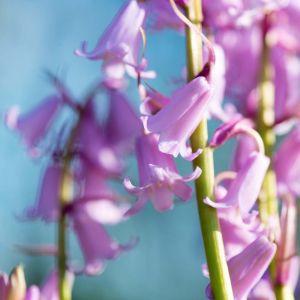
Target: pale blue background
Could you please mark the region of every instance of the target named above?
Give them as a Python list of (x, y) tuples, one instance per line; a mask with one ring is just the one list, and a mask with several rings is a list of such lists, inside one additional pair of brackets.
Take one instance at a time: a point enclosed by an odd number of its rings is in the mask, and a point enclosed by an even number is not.
[[(105, 1), (100, 0), (0, 0), (0, 112), (3, 118), (4, 111), (13, 104), (19, 104), (25, 111), (38, 102), (52, 90), (43, 73), (44, 68), (64, 75), (68, 84), (76, 95), (80, 95), (99, 75), (99, 62), (92, 62), (73, 56), (73, 50), (77, 48), (81, 40), (87, 39), (92, 47), (123, 1), (118, 0)], [(121, 256), (117, 261), (109, 262), (106, 271), (100, 276), (92, 278), (82, 277), (75, 280), (74, 299), (129, 300), (184, 300), (204, 299), (204, 290), (207, 283), (201, 272), (201, 266), (204, 262), (195, 199), (186, 204), (179, 204), (174, 211), (159, 215), (149, 206), (139, 215), (112, 230), (114, 235), (124, 242), (131, 236), (140, 236), (140, 243), (134, 250)], [(0, 168), (1, 172), (0, 189), (1, 204), (0, 217), (0, 269), (7, 272), (20, 261), (24, 264), (28, 282), (39, 284), (53, 266), (54, 260), (50, 258), (28, 257), (17, 252), (14, 248), (15, 244), (42, 242), (47, 243), (55, 240), (55, 227), (46, 225), (41, 222), (23, 223), (16, 221), (14, 215), (19, 214), (34, 201), (43, 164), (28, 159), (18, 137), (1, 125), (0, 130)], [(169, 31), (148, 35), (147, 56), (150, 62), (150, 68), (159, 71), (159, 78), (151, 84), (165, 93), (173, 89), (172, 78), (179, 77), (185, 62), (184, 39), (182, 35)], [(226, 146), (217, 155), (218, 169), (224, 168), (226, 162), (224, 154), (229, 150)], [(181, 168), (184, 174), (191, 170), (187, 163)]]

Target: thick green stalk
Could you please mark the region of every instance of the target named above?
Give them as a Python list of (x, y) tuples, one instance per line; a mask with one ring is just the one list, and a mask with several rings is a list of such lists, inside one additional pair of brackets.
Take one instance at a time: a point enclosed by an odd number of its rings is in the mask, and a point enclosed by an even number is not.
[[(258, 113), (258, 130), (262, 138), (264, 145), (266, 154), (271, 160), (273, 153), (276, 140), (276, 135), (274, 129), (275, 118), (274, 107), (274, 86), (271, 75), (271, 69), (269, 61), (269, 49), (267, 41), (268, 21), (268, 16), (266, 16), (263, 25), (263, 36), (262, 34), (263, 43), (261, 65), (260, 82), (259, 86), (260, 90), (260, 97)], [(271, 239), (278, 240), (278, 231), (280, 230), (277, 194), (276, 176), (271, 162), (264, 179), (262, 190), (259, 200), (259, 207), (260, 217), (263, 223), (274, 226), (274, 233)], [(270, 269), (270, 273), (273, 283), (275, 294), (277, 300), (294, 300), (293, 291), (287, 286), (276, 283), (276, 258), (271, 262)]]
[[(214, 178), (214, 166), (212, 149), (207, 146), (208, 137), (207, 124), (207, 120), (202, 120), (192, 136), (191, 141), (193, 152), (202, 147), (203, 152), (198, 158), (194, 160), (194, 167), (199, 166), (202, 170), (202, 175), (195, 182), (197, 198), (199, 216), (206, 256), (214, 299), (219, 300), (234, 300), (229, 273), (226, 260), (224, 246), (216, 209), (204, 204), (203, 200), (206, 196), (213, 200)], [(188, 75), (189, 81), (199, 74), (202, 69), (202, 41), (200, 36), (187, 27), (186, 32), (187, 63)], [(201, 5), (201, 0), (192, 0), (186, 11), (187, 17), (197, 26), (201, 27), (202, 14)]]

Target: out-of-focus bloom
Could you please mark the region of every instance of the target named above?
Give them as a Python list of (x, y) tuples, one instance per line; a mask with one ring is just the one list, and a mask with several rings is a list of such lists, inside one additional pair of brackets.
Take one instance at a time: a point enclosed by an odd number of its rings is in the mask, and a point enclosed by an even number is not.
[(272, 48), (272, 60), (274, 68), (274, 84), (276, 88), (275, 91), (275, 115), (277, 123), (283, 121), (287, 120), (290, 118), (295, 117), (300, 118), (300, 95), (297, 83), (300, 79), (300, 62), (299, 58), (295, 55), (291, 55), (281, 47), (277, 46)]
[(281, 233), (278, 248), (276, 255), (276, 283), (283, 285), (288, 285), (293, 291), (295, 288), (298, 280), (300, 267), (300, 258), (296, 254), (297, 221), (297, 208), (295, 199), (289, 195), (284, 195), (283, 198), (283, 203), (281, 215)]
[(121, 154), (132, 145), (135, 138), (143, 133), (143, 127), (141, 121), (136, 114), (126, 98), (121, 92), (114, 90), (109, 90), (110, 106), (106, 124), (104, 130), (106, 135), (106, 139), (109, 144), (117, 150)]
[[(22, 266), (17, 266), (11, 273), (10, 277), (3, 273), (0, 276), (0, 300), (39, 300), (43, 299), (48, 300), (59, 300), (58, 289), (58, 281), (57, 277), (58, 275), (56, 271), (53, 271), (46, 280), (42, 287), (40, 288), (34, 285), (29, 287), (26, 291), (26, 284), (24, 272)], [(68, 271), (67, 274), (67, 281), (71, 288), (72, 288), (74, 277), (72, 273)]]
[(97, 120), (93, 106), (93, 102), (90, 102), (85, 108), (82, 114), (80, 124), (78, 129), (76, 133), (76, 143), (77, 149), (82, 156), (86, 159), (92, 164), (108, 176), (115, 176), (120, 175), (123, 165), (115, 150), (107, 141), (104, 131)]
[[(253, 104), (246, 101), (252, 91), (256, 88), (258, 83), (259, 73), (261, 47), (261, 32), (259, 26), (251, 26), (251, 28), (225, 29), (221, 30), (216, 33), (216, 41), (223, 49), (225, 54), (226, 68), (226, 89), (225, 94), (232, 99), (238, 110), (242, 114), (247, 117), (249, 109)], [(243, 70), (247, 70), (247, 72), (243, 72)]]
[[(151, 0), (146, 2), (150, 17), (151, 21), (151, 27), (155, 30), (161, 30), (165, 28), (171, 28), (177, 30), (183, 30), (184, 28), (184, 24), (178, 17), (173, 10), (170, 4), (169, 0)], [(183, 0), (179, 0), (181, 1), (176, 1), (177, 4), (181, 6), (188, 5), (189, 0), (185, 1)]]
[(29, 208), (26, 213), (26, 217), (30, 219), (40, 218), (47, 222), (57, 220), (59, 213), (58, 209), (59, 197), (59, 193), (61, 184), (62, 172), (62, 166), (58, 163), (54, 163), (49, 165), (44, 173), (36, 203), (33, 207)]
[(138, 163), (140, 187), (134, 187), (127, 177), (124, 181), (125, 186), (129, 192), (137, 196), (138, 200), (134, 206), (128, 211), (128, 215), (133, 214), (142, 209), (146, 201), (150, 199), (157, 211), (162, 212), (171, 209), (173, 206), (173, 202), (174, 194), (179, 197), (182, 201), (186, 201), (192, 196), (192, 188), (184, 183), (193, 180), (199, 177), (201, 173), (200, 169), (197, 167), (193, 173), (185, 177), (180, 176), (177, 171), (174, 159), (171, 155), (163, 153), (159, 151), (157, 137), (153, 134), (147, 134), (139, 137), (136, 142), (136, 154)]
[(73, 228), (77, 237), (84, 256), (85, 262), (85, 266), (78, 272), (83, 272), (87, 274), (91, 275), (102, 272), (105, 266), (105, 261), (117, 258), (123, 251), (132, 249), (135, 245), (137, 241), (136, 238), (127, 244), (122, 245), (113, 240), (107, 233), (101, 224), (92, 219), (86, 212), (80, 209), (75, 209), (72, 214), (72, 218)]
[(124, 69), (126, 65), (134, 68), (140, 73), (139, 55), (142, 39), (140, 30), (144, 22), (146, 13), (145, 8), (143, 3), (133, 0), (127, 2), (112, 21), (98, 42), (94, 50), (90, 52), (87, 51), (87, 42), (85, 41), (81, 44), (81, 49), (76, 50), (75, 54), (79, 56), (94, 60), (104, 60), (105, 64), (109, 63), (111, 65), (115, 63), (120, 67), (122, 62)]
[(208, 25), (218, 29), (222, 28), (237, 27), (249, 27), (263, 18), (266, 12), (275, 11), (285, 6), (289, 2), (285, 0), (257, 0), (255, 1), (251, 0), (247, 1), (247, 0), (242, 1), (238, 0), (219, 0), (215, 1), (203, 0), (204, 20)]
[(300, 126), (297, 126), (285, 139), (279, 147), (275, 154), (274, 159), (274, 169), (275, 169), (278, 186), (278, 190), (279, 194), (291, 193), (296, 196), (300, 196), (300, 188), (299, 184), (300, 176), (300, 170), (299, 166), (300, 162), (300, 151), (299, 153), (300, 145)]
[(21, 266), (17, 266), (11, 273), (8, 281), (6, 298), (4, 299), (11, 300), (21, 300), (24, 298), (26, 291), (26, 284), (24, 272), (23, 268)]
[(18, 131), (21, 135), (30, 153), (35, 156), (39, 153), (37, 146), (40, 141), (44, 138), (53, 120), (56, 113), (61, 106), (62, 102), (60, 98), (54, 95), (47, 98), (38, 106), (28, 113), (22, 116), (19, 115), (19, 107), (13, 107), (7, 112), (5, 121), (7, 126), (11, 129)]
[[(49, 300), (59, 300), (58, 283), (58, 275), (57, 271), (52, 271), (41, 288), (34, 286), (29, 287), (27, 291), (26, 296), (24, 300), (38, 300), (42, 299)], [(74, 274), (68, 271), (67, 274), (67, 284), (72, 288), (74, 280)]]
[(211, 89), (207, 80), (203, 77), (197, 77), (188, 84), (174, 92), (171, 97), (171, 101), (156, 114), (147, 118), (146, 125), (147, 129), (151, 132), (159, 134), (159, 150), (165, 153), (171, 154), (176, 157), (179, 153), (184, 157), (188, 159), (194, 159), (200, 152), (191, 155), (191, 151), (187, 145), (188, 140), (206, 113), (211, 94)]

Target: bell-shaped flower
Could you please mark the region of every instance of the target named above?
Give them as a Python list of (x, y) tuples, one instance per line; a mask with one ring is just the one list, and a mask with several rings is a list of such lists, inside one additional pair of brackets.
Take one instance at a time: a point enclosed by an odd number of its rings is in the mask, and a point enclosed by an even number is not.
[(52, 95), (45, 99), (44, 101), (31, 111), (24, 115), (20, 115), (18, 106), (12, 107), (6, 114), (6, 119), (5, 117), (6, 124), (9, 128), (18, 131), (22, 137), (22, 138), (30, 153), (34, 156), (38, 155), (39, 153), (37, 146), (40, 141), (44, 138), (50, 126), (51, 125), (58, 110), (61, 106), (62, 102), (60, 98), (54, 95)]
[(151, 132), (159, 134), (159, 150), (164, 153), (171, 154), (176, 157), (179, 153), (184, 157), (188, 159), (192, 159), (200, 153), (200, 148), (195, 154), (191, 154), (191, 151), (187, 145), (188, 140), (196, 128), (207, 113), (207, 109), (211, 94), (211, 89), (207, 80), (203, 77), (197, 77), (183, 87), (174, 92), (169, 103), (153, 116), (149, 116), (146, 121), (146, 127)]
[(95, 165), (95, 167), (99, 168), (102, 172), (108, 176), (116, 176), (120, 174), (122, 170), (123, 165), (115, 150), (107, 141), (104, 132), (96, 118), (95, 113), (93, 110), (93, 104), (91, 101), (85, 108), (84, 112), (82, 114), (80, 124), (78, 129), (76, 133), (76, 145), (80, 154), (91, 163)]
[(139, 55), (142, 37), (140, 30), (144, 23), (146, 13), (144, 4), (138, 1), (130, 0), (123, 7), (115, 17), (95, 46), (94, 50), (87, 52), (87, 42), (85, 41), (81, 44), (81, 49), (76, 50), (75, 54), (79, 56), (94, 60), (101, 60), (114, 62), (118, 64), (120, 62), (138, 69), (139, 67)]
[(116, 90), (109, 90), (109, 111), (107, 119), (104, 130), (106, 134), (106, 139), (111, 146), (117, 149), (115, 150), (120, 152), (120, 154), (128, 149), (132, 144), (135, 138), (143, 133), (143, 126), (141, 121), (124, 95), (120, 92)]
[[(249, 106), (253, 107), (253, 104), (246, 101), (250, 94), (257, 86), (260, 67), (260, 57), (262, 45), (261, 44), (261, 31), (260, 27), (255, 25), (248, 28), (228, 28), (221, 30), (216, 33), (216, 43), (221, 46), (225, 53), (226, 69), (225, 77), (226, 81), (226, 86), (225, 95), (232, 99), (239, 112), (248, 118), (249, 112)], [(243, 70), (247, 70), (246, 74)]]
[[(24, 300), (38, 300), (42, 299), (49, 300), (58, 300), (59, 298), (58, 281), (58, 272), (56, 271), (52, 271), (44, 283), (41, 288), (38, 287), (34, 285), (29, 287), (27, 290)], [(70, 289), (72, 289), (73, 284), (74, 280), (74, 274), (69, 271), (67, 273), (66, 279), (67, 277), (67, 283)]]
[(263, 277), (256, 285), (251, 291), (251, 292), (248, 297), (248, 300), (276, 300), (276, 297), (273, 288), (272, 284), (271, 279), (265, 276), (263, 276)]
[[(177, 30), (184, 30), (184, 24), (178, 17), (173, 10), (170, 4), (169, 0), (152, 0), (146, 2), (147, 8), (149, 12), (149, 13), (151, 28), (155, 30), (162, 30), (166, 28), (171, 28)], [(176, 5), (177, 4), (183, 7), (188, 4), (189, 0), (179, 0), (181, 1), (176, 1)]]
[(155, 209), (160, 212), (162, 212), (173, 208), (173, 203), (174, 195), (178, 196), (183, 201), (187, 201), (192, 195), (192, 188), (184, 183), (189, 181), (194, 180), (200, 176), (201, 170), (198, 168), (190, 175), (183, 177), (178, 174), (175, 163), (174, 158), (170, 155), (159, 151), (157, 136), (153, 134), (149, 134), (138, 137), (136, 141), (136, 154), (138, 165), (140, 187), (135, 187), (128, 178), (125, 178), (124, 183), (127, 190), (138, 197), (138, 200), (132, 208), (128, 211), (128, 215), (134, 214), (143, 208), (147, 200), (151, 200)]
[(297, 208), (295, 199), (290, 195), (284, 195), (283, 198), (283, 202), (281, 214), (281, 233), (279, 241), (278, 248), (276, 255), (276, 283), (282, 285), (289, 286), (293, 290), (295, 289), (299, 277), (300, 263), (300, 257), (296, 255), (297, 221)]
[(231, 282), (233, 290), (234, 298), (238, 300), (244, 300), (248, 299), (248, 295), (253, 288), (260, 280), (267, 269), (276, 252), (276, 245), (268, 240), (267, 238), (262, 236), (263, 237), (259, 237), (242, 251), (242, 252), (227, 261)]
[(110, 260), (116, 258), (124, 251), (132, 249), (136, 245), (137, 240), (131, 240), (128, 244), (122, 245), (117, 242), (111, 238), (100, 223), (91, 218), (86, 212), (79, 209), (75, 209), (72, 214), (72, 220), (73, 228), (78, 240), (85, 259), (85, 266), (78, 272), (83, 272), (90, 275), (102, 272), (104, 269), (106, 260)]
[(203, 201), (207, 204), (218, 209), (218, 215), (227, 258), (230, 258), (242, 251), (259, 236), (266, 234), (264, 227), (261, 224), (256, 211), (251, 211), (258, 197), (263, 181), (267, 169), (269, 164), (269, 159), (262, 154), (261, 153), (253, 152), (226, 189), (220, 185), (216, 187), (216, 201), (213, 201), (207, 198)]
[(275, 154), (274, 159), (274, 168), (276, 173), (276, 177), (278, 185), (278, 190), (279, 194), (291, 193), (296, 196), (300, 196), (300, 186), (299, 188), (300, 173), (300, 126), (297, 126), (285, 139), (279, 147)]
[(55, 221), (58, 217), (59, 213), (59, 200), (60, 196), (59, 195), (61, 186), (62, 170), (62, 166), (58, 163), (52, 163), (46, 169), (41, 182), (38, 195), (37, 200), (34, 206), (28, 209), (26, 213), (26, 217), (30, 219), (40, 218), (47, 222), (51, 221)]

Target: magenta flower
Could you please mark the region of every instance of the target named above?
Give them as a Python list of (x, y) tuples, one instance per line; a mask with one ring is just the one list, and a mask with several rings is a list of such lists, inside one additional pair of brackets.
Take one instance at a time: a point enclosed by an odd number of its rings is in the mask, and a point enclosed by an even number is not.
[(235, 206), (238, 206), (240, 212), (242, 216), (247, 214), (254, 204), (259, 194), (264, 177), (270, 162), (269, 158), (258, 152), (253, 152), (243, 166), (238, 172), (235, 179), (231, 183), (225, 196), (217, 202), (212, 201), (208, 199), (204, 200), (210, 205), (217, 208), (227, 208)]
[(55, 221), (58, 217), (59, 213), (58, 209), (59, 205), (58, 206), (59, 200), (59, 193), (61, 184), (62, 172), (62, 166), (58, 163), (53, 163), (48, 166), (43, 176), (42, 182), (41, 182), (37, 200), (35, 205), (27, 210), (26, 215), (28, 219), (40, 218), (47, 222), (51, 221)]
[[(233, 29), (229, 28), (218, 31), (216, 35), (216, 42), (224, 49), (226, 64), (226, 89), (225, 94), (233, 100), (240, 113), (247, 117), (249, 114), (249, 108), (256, 105), (246, 101), (250, 94), (257, 86), (259, 75), (261, 44), (261, 31), (259, 26), (252, 26), (249, 28), (235, 28)], [(247, 72), (242, 71), (247, 69)]]
[(123, 165), (120, 159), (117, 155), (116, 150), (112, 148), (110, 144), (108, 144), (104, 131), (101, 127), (95, 115), (93, 104), (91, 101), (86, 107), (82, 114), (79, 128), (77, 132), (77, 141), (76, 145), (80, 154), (103, 173), (107, 176), (115, 176), (120, 175)]
[(22, 138), (30, 153), (34, 156), (38, 155), (39, 153), (37, 146), (40, 141), (44, 138), (56, 114), (62, 103), (61, 99), (54, 95), (47, 98), (39, 105), (31, 111), (23, 116), (19, 116), (19, 107), (13, 107), (7, 112), (5, 120), (6, 124), (9, 128), (17, 131), (21, 134)]
[(143, 133), (143, 126), (141, 121), (126, 98), (121, 92), (114, 90), (109, 90), (110, 106), (108, 115), (104, 131), (105, 129), (106, 138), (107, 142), (119, 152), (118, 150), (121, 150), (120, 153), (129, 148), (132, 144), (135, 138)]
[(141, 36), (140, 29), (143, 25), (146, 16), (144, 5), (140, 2), (133, 0), (131, 0), (123, 6), (123, 7), (113, 20), (99, 40), (94, 50), (90, 52), (87, 51), (87, 42), (85, 41), (81, 44), (81, 49), (75, 51), (75, 54), (79, 56), (94, 60), (98, 60), (102, 59), (106, 62), (114, 62), (118, 64), (121, 62), (136, 68), (138, 68), (139, 64), (138, 57), (141, 44)]
[(228, 266), (235, 299), (247, 299), (248, 295), (253, 288), (260, 280), (267, 269), (271, 261), (275, 254), (276, 250), (276, 245), (268, 240), (266, 237), (259, 237), (252, 243), (242, 251), (242, 252), (228, 260)]
[(300, 145), (300, 126), (297, 126), (285, 139), (279, 147), (275, 154), (274, 159), (274, 167), (276, 172), (276, 176), (278, 185), (278, 192), (281, 194), (290, 193), (296, 196), (300, 196), (300, 188), (299, 184), (300, 176), (300, 170), (299, 166), (300, 162), (300, 151), (299, 153)]
[[(25, 299), (23, 300), (38, 300), (42, 299), (49, 300), (59, 300), (58, 283), (58, 276), (57, 271), (52, 271), (41, 288), (38, 287), (34, 285), (29, 287), (27, 290)], [(69, 272), (67, 274), (67, 279), (68, 285), (72, 288), (74, 280), (74, 276), (73, 273)]]
[(206, 113), (211, 94), (210, 85), (204, 77), (197, 77), (189, 83), (172, 94), (170, 103), (165, 106), (156, 114), (152, 116), (149, 116), (146, 122), (147, 129), (151, 132), (159, 134), (159, 151), (170, 154), (176, 157), (179, 153), (187, 159), (193, 159), (200, 153), (199, 149), (195, 154), (191, 154), (191, 151), (187, 145), (188, 140)]
[(87, 274), (91, 275), (102, 272), (105, 266), (105, 261), (117, 258), (123, 251), (132, 249), (136, 245), (137, 240), (135, 239), (124, 245), (119, 244), (110, 237), (100, 223), (93, 220), (90, 216), (80, 209), (75, 209), (72, 214), (72, 218), (73, 228), (77, 237), (84, 256), (85, 262), (85, 266), (78, 272), (83, 272)]
[(276, 281), (278, 284), (287, 285), (293, 290), (295, 289), (298, 280), (300, 267), (300, 257), (296, 255), (297, 235), (297, 207), (295, 199), (291, 196), (285, 195), (283, 201), (281, 216), (281, 233), (277, 251), (276, 256), (277, 267), (276, 270)]
[(140, 187), (135, 187), (128, 178), (125, 177), (124, 184), (128, 191), (138, 197), (138, 200), (134, 206), (128, 211), (128, 215), (134, 214), (143, 208), (147, 200), (151, 200), (155, 209), (160, 212), (162, 212), (173, 208), (173, 204), (174, 194), (179, 197), (182, 201), (186, 201), (192, 196), (192, 188), (184, 183), (189, 181), (194, 180), (200, 176), (201, 172), (200, 168), (196, 168), (193, 173), (185, 177), (179, 175), (173, 158), (171, 155), (163, 153), (159, 151), (157, 137), (153, 134), (149, 134), (138, 137), (136, 141), (136, 154), (138, 163)]
[[(151, 23), (151, 27), (155, 30), (161, 30), (167, 28), (171, 28), (177, 30), (183, 30), (184, 28), (184, 24), (178, 17), (173, 10), (170, 4), (169, 0), (153, 0), (146, 2), (147, 6), (147, 9), (149, 12)], [(185, 6), (183, 5), (188, 5), (189, 1), (179, 0), (181, 1), (176, 1), (178, 5)]]

